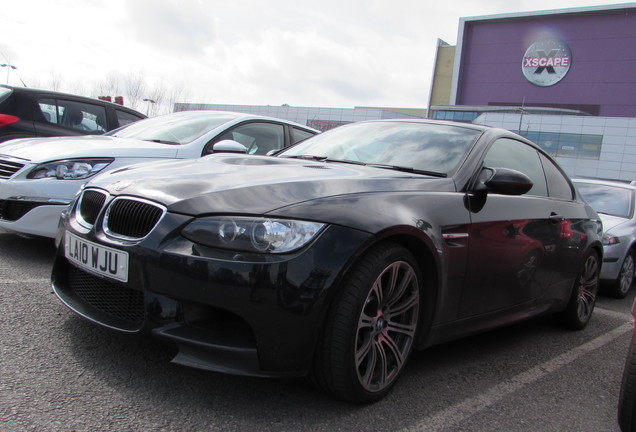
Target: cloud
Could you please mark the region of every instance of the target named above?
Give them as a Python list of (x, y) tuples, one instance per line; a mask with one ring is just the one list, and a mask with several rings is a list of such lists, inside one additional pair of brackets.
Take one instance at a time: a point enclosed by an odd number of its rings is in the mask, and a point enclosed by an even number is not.
[(6, 3), (0, 11), (0, 53), (20, 68), (11, 75), (12, 84), (19, 84), (18, 75), (30, 85), (46, 87), (51, 81), (60, 81), (72, 92), (81, 85), (89, 91), (95, 82), (101, 82), (114, 72), (123, 78), (142, 73), (150, 87), (183, 88), (190, 99), (182, 102), (244, 104), (279, 104), (350, 107), (357, 105), (423, 107), (427, 102), (437, 38), (456, 44), (459, 18), (547, 9), (595, 5), (598, 0), (449, 0), (430, 3), (419, 0), (324, 0), (312, 3), (294, 0), (212, 2), (208, 0), (93, 0), (89, 2), (70, 0), (22, 0)]
[(144, 44), (173, 56), (191, 56), (204, 54), (206, 49), (214, 44), (217, 37), (217, 27), (214, 2), (173, 0), (138, 0), (125, 2), (127, 17), (125, 26), (134, 33), (136, 38)]

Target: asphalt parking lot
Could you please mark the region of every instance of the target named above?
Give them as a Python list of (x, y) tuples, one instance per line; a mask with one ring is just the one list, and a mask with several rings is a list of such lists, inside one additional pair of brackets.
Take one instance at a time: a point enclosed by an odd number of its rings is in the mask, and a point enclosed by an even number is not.
[(386, 399), (370, 406), (352, 406), (320, 393), (303, 380), (272, 380), (230, 376), (186, 368), (168, 363), (174, 351), (151, 340), (127, 337), (89, 324), (70, 313), (51, 292), (48, 278), (54, 251), (52, 240), (27, 238), (0, 231), (0, 352), (0, 431), (385, 431), (617, 431), (616, 410), (622, 370), (632, 328), (630, 310), (635, 291), (622, 301), (601, 296), (589, 326), (579, 333), (561, 328), (550, 316), (435, 347), (414, 355), (398, 385)]

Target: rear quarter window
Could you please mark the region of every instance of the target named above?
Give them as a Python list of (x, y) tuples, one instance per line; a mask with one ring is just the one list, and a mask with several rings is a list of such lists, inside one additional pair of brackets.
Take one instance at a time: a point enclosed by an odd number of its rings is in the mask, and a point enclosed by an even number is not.
[(143, 117), (139, 117), (124, 111), (115, 109), (119, 127), (127, 125), (137, 121), (143, 119)]
[(0, 88), (0, 102), (2, 102), (9, 98), (13, 92), (13, 90), (9, 88), (1, 87)]

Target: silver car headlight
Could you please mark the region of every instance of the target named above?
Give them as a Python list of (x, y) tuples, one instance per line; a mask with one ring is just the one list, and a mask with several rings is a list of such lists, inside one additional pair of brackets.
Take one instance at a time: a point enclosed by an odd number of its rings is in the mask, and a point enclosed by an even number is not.
[(321, 223), (295, 220), (245, 217), (221, 216), (223, 217), (208, 217), (197, 219), (183, 229), (182, 235), (193, 242), (212, 247), (240, 251), (263, 253), (282, 253), (291, 252), (302, 247), (315, 238), (325, 225)]
[(74, 159), (54, 161), (41, 164), (33, 168), (27, 176), (28, 179), (56, 178), (62, 180), (80, 180), (88, 178), (100, 172), (115, 160), (112, 158), (96, 158), (92, 159)]

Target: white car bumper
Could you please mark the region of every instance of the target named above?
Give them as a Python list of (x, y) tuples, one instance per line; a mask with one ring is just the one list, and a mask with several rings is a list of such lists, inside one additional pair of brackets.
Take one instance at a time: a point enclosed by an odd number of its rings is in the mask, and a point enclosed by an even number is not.
[(0, 228), (21, 233), (54, 238), (57, 230), (60, 214), (70, 203), (85, 181), (62, 181), (55, 179), (29, 180), (14, 180), (0, 181)]

